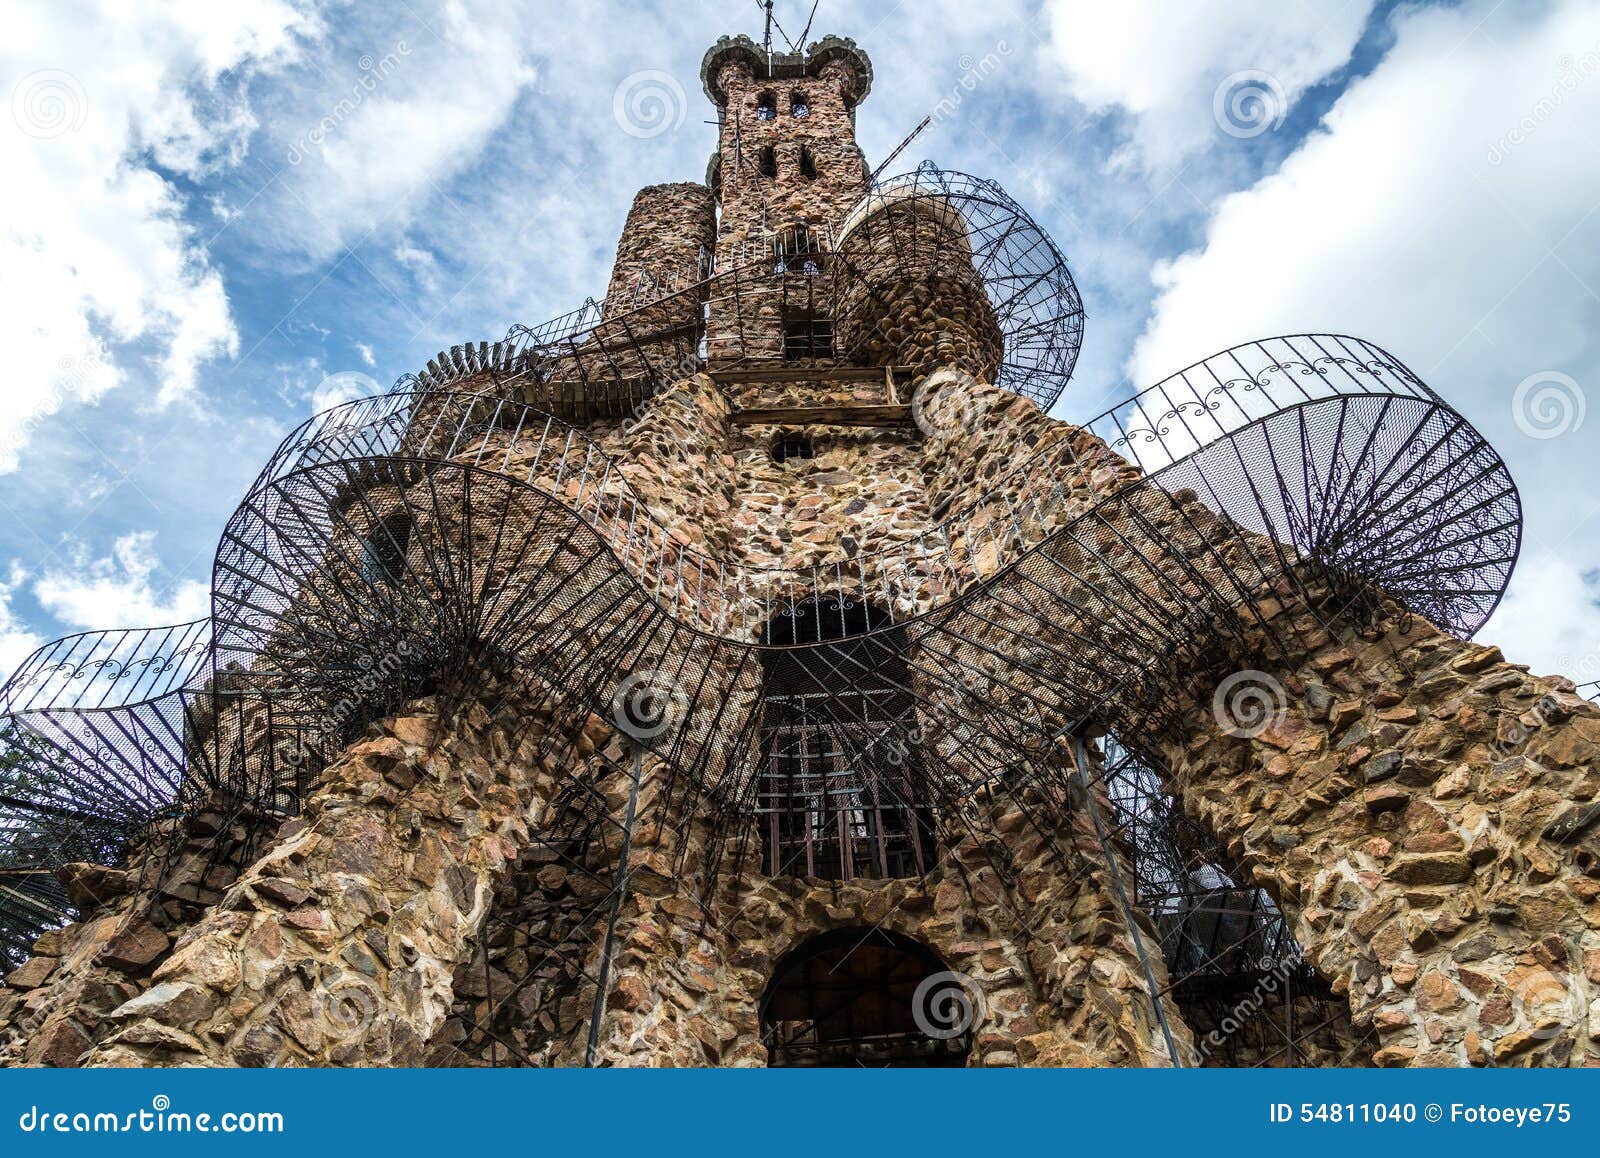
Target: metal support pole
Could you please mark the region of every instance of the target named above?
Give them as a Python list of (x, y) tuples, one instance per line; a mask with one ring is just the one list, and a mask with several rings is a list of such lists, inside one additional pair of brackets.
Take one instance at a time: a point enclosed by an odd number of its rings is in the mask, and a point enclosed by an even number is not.
[(616, 932), (629, 872), (631, 847), (642, 774), (643, 744), (635, 742), (629, 798), (625, 813), (618, 865), (614, 885), (611, 908), (604, 940), (584, 1064), (586, 1068), (595, 1067), (606, 1000), (608, 995)]
[(1073, 736), (1077, 779), (1113, 882), (1114, 890), (1137, 954), (1150, 993), (1155, 1015), (1162, 1032), (1174, 1068), (1183, 1068), (1185, 1063), (1179, 1056), (1150, 960), (1130, 900), (1126, 891), (1118, 861), (1111, 843), (1089, 780), (1087, 754), (1081, 732)]

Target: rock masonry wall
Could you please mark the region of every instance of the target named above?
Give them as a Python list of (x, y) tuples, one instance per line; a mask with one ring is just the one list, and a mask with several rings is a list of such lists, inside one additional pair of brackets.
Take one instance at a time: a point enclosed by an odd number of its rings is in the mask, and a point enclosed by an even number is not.
[[(1073, 871), (1072, 866), (1100, 861), (1087, 820), (1065, 835), (1066, 846), (1039, 836), (1018, 841), (1011, 871), (1003, 878), (977, 841), (965, 841), (948, 850), (928, 880), (828, 881), (743, 874), (704, 894), (692, 874), (686, 881), (661, 839), (669, 828), (644, 824), (635, 847), (635, 870), (620, 914), (614, 972), (596, 1062), (613, 1066), (747, 1066), (767, 1063), (758, 1009), (780, 959), (812, 936), (841, 929), (882, 928), (914, 939), (935, 951), (975, 1001), (970, 1065), (1165, 1065), (1167, 1057), (1130, 938), (1099, 870)], [(432, 1064), (485, 1066), (508, 1049), (542, 1064), (579, 1064), (584, 1057), (591, 990), (578, 985), (556, 991), (519, 984), (517, 953), (542, 936), (532, 928), (486, 945), (458, 974), (457, 1019), (432, 1056)], [(573, 881), (544, 872), (523, 878), (523, 896), (550, 897)], [(469, 1032), (497, 1006), (517, 1011), (498, 1025), (493, 1042)], [(586, 944), (588, 969), (597, 969), (602, 930), (593, 922), (573, 944)], [(1003, 831), (1021, 832), (1020, 815), (1000, 821)], [(1180, 1023), (1180, 1048), (1189, 1048)]]
[[(129, 998), (107, 1013), (87, 1055), (73, 1060), (90, 1065), (415, 1064), (446, 1018), (455, 964), (466, 957), (493, 888), (539, 818), (539, 802), (556, 782), (557, 770), (523, 758), (511, 749), (506, 728), (479, 709), (462, 713), (456, 735), (437, 735), (437, 718), (421, 713), (394, 719), (331, 766), (302, 816), (289, 821), (204, 916), (144, 960), (140, 975), (119, 988)], [(36, 1060), (70, 1064), (65, 1050)]]
[[(1577, 1062), (1591, 1055), (1589, 994), (1596, 970), (1593, 812), (1600, 713), (1559, 682), (1543, 681), (1413, 619), (1407, 636), (1326, 640), (1281, 681), (1300, 695), (1279, 727), (1250, 742), (1221, 735), (1198, 694), (1187, 741), (1167, 754), (1184, 799), (1284, 906), (1317, 967), (1348, 994), (1358, 1025), (1377, 1028), (1380, 1063)], [(45, 937), (38, 956), (8, 981), (12, 1060), (50, 1062), (330, 1062), (439, 1060), (463, 1016), (492, 899), (514, 900), (513, 875), (556, 769), (522, 768), (486, 725), (428, 747), (425, 717), (406, 717), (344, 755), (309, 808), (237, 882), (194, 927), (133, 934), (133, 952), (105, 947), (128, 928), (122, 908)], [(1101, 882), (1041, 864), (1000, 883), (969, 848), (946, 849), (933, 880), (837, 883), (737, 879), (732, 896), (697, 900), (676, 886), (671, 852), (642, 844), (647, 871), (629, 894), (603, 1058), (616, 1063), (757, 1063), (763, 1056), (753, 1013), (771, 963), (814, 931), (889, 918), (888, 927), (922, 940), (983, 987), (993, 1020), (978, 1032), (978, 1062), (1146, 1062), (1161, 1057), (1125, 928)], [(845, 428), (817, 432), (819, 456), (795, 465), (763, 463), (767, 430), (729, 427), (730, 406), (709, 378), (690, 379), (654, 401), (640, 420), (605, 435), (640, 494), (714, 553), (788, 566), (826, 556), (828, 545), (856, 535), (862, 550), (924, 531), (942, 510), (1041, 455), (1084, 501), (1137, 475), (1074, 429), (1046, 421), (1027, 402), (946, 374), (918, 392), (922, 429), (882, 438)], [(529, 1056), (572, 1063), (583, 995), (569, 986), (564, 1015), (522, 1045)], [(385, 1010), (382, 1031), (341, 1032), (371, 1002)], [(1029, 866), (1036, 835), (1018, 825), (1011, 856)], [(540, 888), (573, 890), (572, 877), (546, 872)], [(984, 574), (1005, 559), (973, 551)], [(792, 538), (768, 534), (781, 511)], [(1065, 516), (1038, 513), (1038, 530)]]
[(113, 1013), (151, 985), (150, 974), (170, 956), (173, 943), (222, 896), (249, 858), (246, 829), (215, 802), (199, 809), (190, 826), (160, 826), (130, 856), (128, 867), (120, 869), (85, 864), (71, 865), (62, 871), (62, 880), (79, 920), (41, 935), (28, 962), (5, 977), (0, 992), (0, 1065), (72, 1066), (110, 1032)]
[(971, 240), (958, 213), (936, 197), (891, 199), (876, 207), (835, 242), (834, 277), (838, 292), (837, 323), (839, 348), (852, 360), (865, 365), (901, 365), (925, 374), (942, 367), (963, 371), (983, 381), (993, 381), (1003, 353), (1003, 338), (982, 281), (974, 267)]
[(1226, 736), (1197, 704), (1187, 742), (1172, 747), (1168, 758), (1188, 808), (1216, 831), (1294, 918), (1295, 933), (1314, 964), (1348, 998), (1357, 1026), (1375, 1028), (1380, 1044), (1373, 1060), (1382, 1065), (1593, 1065), (1600, 1061), (1600, 837), (1595, 828), (1600, 780), (1600, 712), (1561, 678), (1537, 679), (1493, 648), (1465, 643), (1415, 619), (1407, 629), (1327, 638), (1294, 669), (1270, 673), (1286, 691), (1281, 716), (1256, 737)]
[[(766, 1059), (756, 1012), (774, 962), (809, 936), (835, 928), (878, 923), (921, 940), (983, 990), (986, 1022), (977, 1030), (975, 1060), (984, 1064), (1148, 1064), (1164, 1058), (1127, 930), (1099, 875), (1059, 871), (1043, 841), (1015, 816), (1003, 823), (1017, 838), (1015, 877), (1002, 882), (971, 843), (945, 850), (932, 881), (777, 881), (748, 871), (708, 899), (667, 866), (681, 862), (656, 846), (670, 827), (638, 841), (634, 853), (654, 864), (630, 892), (619, 922), (618, 972), (600, 1055), (605, 1064), (759, 1064)], [(775, 464), (768, 451), (777, 427), (734, 427), (722, 391), (702, 377), (651, 401), (639, 418), (603, 439), (642, 498), (677, 528), (744, 565), (791, 569), (904, 541), (931, 528), (928, 494), (956, 493), (977, 478), (990, 479), (1053, 444), (1069, 455), (1073, 443), (1027, 403), (960, 378), (942, 381), (942, 399), (929, 405), (929, 441), (915, 428), (893, 431), (808, 427), (817, 457)], [(470, 997), (436, 1062), (485, 1065), (508, 1039), (523, 1055), (572, 1065), (581, 1059), (586, 1011), (580, 985), (524, 1022), (499, 1028), (500, 1042), (476, 1037), (470, 1031), (497, 1004), (492, 992)], [(510, 931), (460, 970), (463, 986), (532, 995), (514, 981), (528, 944), (546, 937)], [(550, 882), (572, 889), (572, 874), (525, 874), (508, 910), (547, 895)], [(1020, 418), (991, 437), (964, 426), (976, 405)], [(803, 387), (808, 405), (861, 400), (857, 383), (823, 388)], [(773, 389), (729, 383), (726, 394), (747, 401), (767, 401)], [(984, 401), (954, 403), (964, 386), (975, 386)], [(592, 922), (585, 933), (593, 969), (597, 930)], [(931, 606), (931, 588), (918, 601)]]
[(663, 292), (680, 289), (699, 279), (707, 270), (702, 264), (702, 256), (711, 254), (717, 240), (716, 202), (710, 189), (701, 183), (683, 182), (644, 187), (636, 194), (622, 231), (604, 303), (605, 316), (634, 309)]
[[(806, 310), (832, 315), (834, 291), (829, 263), (821, 262), (815, 277), (800, 272), (803, 257), (775, 253), (773, 244), (808, 252), (810, 230), (825, 230), (840, 220), (867, 190), (867, 167), (854, 138), (853, 95), (863, 87), (855, 63), (845, 58), (824, 61), (815, 75), (779, 80), (754, 76), (748, 59), (733, 57), (716, 66), (715, 84), (723, 96), (718, 152), (714, 162), (721, 215), (716, 262), (722, 274), (710, 321), (708, 352), (713, 367), (748, 358), (777, 359), (785, 356), (783, 318)], [(770, 93), (777, 113), (770, 120), (758, 117), (758, 103)], [(807, 114), (795, 116), (793, 97), (803, 95)], [(815, 175), (808, 177), (801, 167), (802, 152), (809, 159)], [(780, 257), (786, 257), (792, 272), (777, 275)], [(762, 171), (769, 150), (774, 172)]]

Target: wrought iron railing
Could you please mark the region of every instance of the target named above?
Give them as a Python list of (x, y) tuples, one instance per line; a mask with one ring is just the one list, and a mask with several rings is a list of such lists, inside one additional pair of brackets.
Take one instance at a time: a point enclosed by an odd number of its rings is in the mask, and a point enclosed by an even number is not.
[[(1353, 570), (1369, 564), (1381, 570), (1387, 590), (1416, 600), (1418, 611), (1469, 635), (1490, 615), (1515, 559), (1520, 519), (1515, 487), (1492, 450), (1403, 364), (1371, 343), (1336, 335), (1301, 335), (1245, 344), (1200, 362), (1088, 421), (1083, 428), (1173, 491), (1193, 482), (1205, 503), (1294, 550)], [(415, 422), (427, 396), (396, 394), (347, 404), (309, 421), (284, 441), (255, 486), (327, 462), (390, 457), (468, 461), (476, 469), (518, 472), (523, 481), (558, 494), (648, 580), (652, 595), (674, 615), (690, 604), (713, 633), (748, 638), (776, 615), (804, 604), (821, 605), (844, 591), (882, 607), (889, 626), (925, 612), (930, 604), (949, 602), (1022, 556), (1067, 512), (1073, 512), (1074, 458), (1051, 446), (1005, 472), (982, 494), (907, 542), (799, 568), (756, 566), (708, 555), (659, 518), (597, 441), (557, 419), (503, 400), (460, 396), (434, 400), (432, 419)], [(1220, 456), (1202, 477), (1177, 466), (1251, 426), (1321, 407), (1327, 432), (1319, 461), (1294, 450), (1306, 489), (1264, 505), (1248, 485), (1247, 469)], [(1371, 499), (1371, 503), (1335, 519), (1313, 506)], [(1287, 433), (1294, 444), (1302, 424), (1319, 419), (1302, 416)], [(1372, 400), (1366, 415), (1349, 413), (1362, 399)], [(1452, 577), (1438, 589), (1425, 586), (1440, 574)]]
[[(1067, 808), (1058, 739), (1090, 718), (1107, 721), (1136, 744), (1174, 726), (1181, 683), (1265, 639), (1291, 653), (1298, 616), (1256, 616), (1258, 598), (1286, 599), (1336, 579), (1371, 588), (1457, 631), (1469, 631), (1491, 611), (1516, 556), (1518, 499), (1502, 464), (1465, 421), (1387, 353), (1358, 340), (1320, 334), (1250, 343), (1203, 362), (1105, 413), (998, 476), (985, 493), (914, 538), (879, 551), (796, 568), (753, 567), (685, 540), (594, 440), (552, 416), (495, 396), (422, 392), (358, 401), (313, 418), (283, 442), (228, 525), (217, 557), (210, 654), (201, 627), (103, 634), (51, 644), (0, 693), (6, 715), (45, 739), (67, 792), (143, 813), (219, 791), (269, 816), (291, 811), (308, 781), (251, 712), (270, 710), (291, 747), (334, 750), (370, 720), (413, 697), (493, 671), (524, 671), (559, 705), (611, 715), (626, 679), (648, 674), (676, 710), (649, 738), (670, 777), (665, 809), (730, 827), (710, 856), (749, 845), (761, 787), (762, 651), (780, 645), (792, 659), (791, 694), (829, 697), (878, 679), (903, 701), (849, 758), (870, 763), (896, 753), (904, 797), (950, 823), (985, 824), (987, 789)], [(404, 515), (405, 541), (384, 566), (371, 566), (372, 529)], [(841, 630), (806, 632), (832, 614)], [(851, 627), (863, 604), (875, 614)]]
[[(575, 382), (578, 396), (601, 395), (600, 415), (619, 416), (606, 395), (620, 381), (644, 380), (625, 393), (632, 407), (661, 385), (663, 363), (684, 377), (714, 358), (723, 366), (781, 355), (781, 335), (752, 335), (736, 302), (741, 294), (768, 293), (796, 276), (811, 294), (817, 274), (826, 274), (845, 234), (863, 235), (862, 222), (887, 209), (928, 203), (953, 223), (1003, 336), (1003, 353), (993, 372), (994, 383), (1049, 408), (1065, 389), (1081, 346), (1084, 311), (1075, 283), (1058, 248), (1028, 214), (995, 183), (927, 164), (875, 186), (841, 223), (764, 234), (727, 247), (720, 262), (697, 259), (692, 271), (651, 279), (636, 288), (626, 309), (609, 311), (592, 297), (577, 309), (534, 327), (514, 325), (502, 342), (467, 344), (439, 352), (419, 374), (401, 376), (395, 390), (440, 389), (487, 375), (506, 391), (554, 376)], [(925, 256), (898, 248), (912, 244), (903, 229), (883, 229), (865, 252), (908, 283), (926, 279)], [(852, 307), (840, 297), (841, 283), (824, 276), (822, 294), (810, 307), (827, 321), (830, 334), (846, 334)], [(708, 344), (701, 303), (715, 298), (721, 303), (721, 325)], [(830, 345), (825, 361), (850, 364), (857, 353), (849, 344)], [(807, 269), (807, 258), (822, 258), (816, 269)]]

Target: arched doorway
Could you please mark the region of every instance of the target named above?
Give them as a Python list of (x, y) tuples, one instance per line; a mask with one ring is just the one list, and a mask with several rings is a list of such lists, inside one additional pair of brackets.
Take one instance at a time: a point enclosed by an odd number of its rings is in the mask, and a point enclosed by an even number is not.
[(976, 1012), (972, 994), (931, 949), (911, 939), (879, 928), (840, 929), (813, 937), (780, 959), (761, 1002), (760, 1017), (763, 1042), (773, 1068), (816, 1067), (952, 1068), (964, 1066), (971, 1046)]

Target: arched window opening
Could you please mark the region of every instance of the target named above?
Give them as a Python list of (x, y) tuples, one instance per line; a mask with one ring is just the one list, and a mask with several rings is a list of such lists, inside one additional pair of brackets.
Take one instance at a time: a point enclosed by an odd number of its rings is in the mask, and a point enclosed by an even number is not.
[(808, 225), (785, 232), (774, 244), (774, 274), (780, 276), (790, 273), (797, 273), (810, 278), (821, 274), (824, 255), (821, 240)]
[(397, 584), (404, 576), (414, 525), (412, 517), (408, 511), (400, 510), (385, 516), (366, 537), (363, 546), (362, 575), (370, 583)]
[(760, 150), (758, 166), (758, 170), (763, 177), (772, 178), (777, 177), (777, 166), (775, 150), (773, 146), (765, 146)]
[(813, 459), (815, 455), (814, 447), (810, 439), (802, 434), (794, 433), (785, 433), (777, 438), (771, 446), (770, 454), (773, 461), (780, 464), (792, 459)]
[(1203, 1066), (1328, 1064), (1328, 1059), (1369, 1055), (1375, 1043), (1349, 1019), (1348, 1004), (1310, 964), (1293, 936), (1290, 920), (1264, 888), (1251, 883), (1212, 832), (1184, 812), (1163, 769), (1109, 736), (1103, 742), (1103, 780), (1130, 848), (1135, 897), (1151, 919), (1165, 963), (1173, 1005), (1194, 1032)]
[(949, 968), (935, 952), (909, 938), (880, 928), (846, 928), (815, 936), (779, 960), (761, 1003), (760, 1024), (771, 1068), (859, 1066), (891, 1068), (964, 1067), (973, 1041), (972, 997), (946, 983)]
[(886, 612), (850, 598), (803, 601), (774, 617), (764, 629), (762, 660), (765, 694), (755, 815), (767, 874), (842, 880), (922, 876), (933, 867), (935, 832), (903, 633), (893, 628)]
[(830, 361), (834, 358), (833, 327), (832, 318), (809, 310), (796, 310), (785, 313), (783, 320), (784, 359), (788, 361)]
[(757, 98), (756, 113), (758, 121), (770, 121), (775, 119), (777, 115), (777, 101), (775, 93), (769, 89), (760, 93)]
[(790, 112), (793, 117), (802, 118), (809, 116), (810, 108), (808, 97), (803, 90), (796, 89), (791, 91), (790, 98)]
[(799, 151), (798, 168), (801, 179), (807, 181), (814, 180), (817, 176), (817, 170), (813, 156), (810, 150), (807, 146), (802, 145)]

